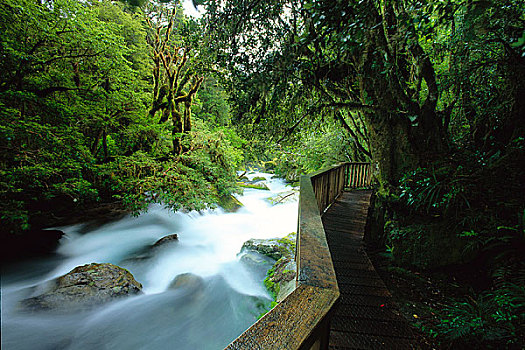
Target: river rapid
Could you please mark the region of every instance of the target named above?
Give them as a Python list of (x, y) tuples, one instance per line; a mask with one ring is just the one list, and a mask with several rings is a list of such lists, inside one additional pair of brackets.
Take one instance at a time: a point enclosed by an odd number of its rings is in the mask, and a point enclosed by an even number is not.
[[(251, 238), (283, 237), (297, 229), (297, 201), (292, 201), (272, 206), (266, 199), (279, 193), (292, 190), (280, 179), (271, 178), (272, 174), (256, 173), (247, 175), (250, 179), (256, 176), (265, 177), (270, 191), (245, 189), (243, 195), (237, 197), (245, 206), (235, 213), (226, 213), (220, 209), (186, 213), (167, 210), (160, 205), (152, 205), (147, 212), (137, 217), (127, 217), (102, 226), (83, 224), (58, 228), (65, 233), (54, 255), (3, 266), (1, 286), (2, 296), (2, 349), (11, 350), (67, 349), (71, 350), (94, 349), (222, 349), (251, 325), (270, 303), (271, 299), (263, 285), (264, 275), (273, 262), (256, 265), (247, 263), (240, 252), (243, 243)], [(51, 312), (23, 312), (18, 305), (21, 300), (40, 294), (42, 284), (71, 271), (74, 267), (95, 262), (114, 264), (128, 269), (143, 286), (143, 294), (120, 299), (85, 312), (70, 314), (62, 314)], [(167, 288), (177, 275), (191, 273), (204, 278), (204, 287), (197, 293), (185, 288), (172, 290)], [(158, 239), (173, 233), (178, 234), (178, 242), (155, 249), (150, 248)]]

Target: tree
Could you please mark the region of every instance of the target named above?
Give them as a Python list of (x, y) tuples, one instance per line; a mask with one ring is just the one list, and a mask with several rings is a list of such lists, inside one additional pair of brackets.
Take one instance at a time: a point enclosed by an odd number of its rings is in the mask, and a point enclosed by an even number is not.
[(149, 113), (152, 117), (159, 111), (161, 112), (160, 123), (164, 122), (171, 118), (173, 125), (172, 133), (174, 154), (179, 155), (183, 152), (182, 141), (183, 135), (188, 135), (192, 128), (191, 117), (191, 107), (196, 94), (205, 77), (198, 77), (194, 67), (191, 63), (192, 51), (191, 47), (177, 34), (188, 26), (188, 19), (183, 17), (181, 6), (176, 4), (173, 8), (153, 5), (146, 17), (147, 22), (150, 29), (148, 40), (151, 50), (151, 57), (154, 65), (153, 70), (153, 102)]
[[(456, 103), (457, 87), (446, 88), (448, 73), (442, 70), (456, 48), (452, 46), (437, 48), (434, 43), (443, 42), (443, 37), (458, 32), (455, 23), (464, 19), (481, 22), (490, 12), (496, 26), (506, 26), (493, 40), (495, 48), (515, 60), (510, 66), (517, 68), (521, 65), (518, 52), (509, 45), (521, 35), (518, 16), (523, 6), (513, 1), (476, 2), (458, 1), (435, 2), (407, 1), (331, 1), (299, 2), (293, 1), (251, 2), (248, 6), (245, 2), (233, 0), (219, 6), (213, 3), (209, 4), (207, 14), (211, 33), (216, 33), (214, 37), (218, 57), (231, 71), (232, 86), (239, 86), (250, 91), (232, 94), (238, 101), (239, 116), (251, 116), (249, 121), (258, 123), (269, 115), (273, 121), (279, 108), (293, 111), (300, 102), (309, 115), (318, 115), (321, 109), (334, 110), (333, 115), (351, 135), (361, 153), (379, 162), (381, 184), (387, 188), (397, 185), (402, 176), (409, 170), (441, 157), (451, 149), (449, 130), (451, 115), (457, 111)], [(302, 118), (301, 114), (294, 118), (292, 111), (279, 121), (292, 126)], [(505, 25), (494, 18), (514, 18), (513, 23)], [(367, 132), (353, 124), (364, 121)], [(506, 9), (491, 12), (482, 9)], [(253, 18), (242, 22), (240, 18)], [(520, 69), (513, 71), (521, 76)], [(523, 91), (516, 86), (513, 91)]]

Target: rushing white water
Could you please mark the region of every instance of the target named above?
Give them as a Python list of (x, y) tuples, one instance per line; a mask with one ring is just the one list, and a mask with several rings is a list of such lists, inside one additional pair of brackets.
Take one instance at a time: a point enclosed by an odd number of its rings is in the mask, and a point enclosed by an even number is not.
[[(292, 189), (279, 179), (272, 179), (271, 174), (257, 173), (247, 177), (264, 176), (270, 191), (247, 189), (238, 198), (245, 206), (235, 213), (226, 213), (219, 209), (202, 212), (174, 213), (157, 205), (151, 206), (148, 212), (138, 217), (129, 217), (89, 230), (85, 224), (59, 228), (66, 233), (61, 240), (55, 256), (28, 261), (5, 267), (2, 273), (2, 349), (221, 349), (252, 324), (269, 303), (270, 298), (262, 283), (266, 269), (272, 265), (254, 266), (241, 261), (239, 253), (244, 242), (251, 238), (264, 238), (281, 237), (297, 230), (297, 202), (289, 202), (272, 206), (266, 199), (271, 196)], [(19, 301), (39, 294), (41, 285), (68, 272), (77, 266), (94, 262), (115, 264), (128, 269), (143, 286), (144, 294), (124, 298), (90, 311), (71, 315), (46, 312), (24, 313), (18, 306)], [(174, 277), (184, 273), (190, 273), (203, 277), (205, 282), (202, 292), (192, 293), (185, 289), (167, 290)], [(180, 241), (155, 249), (150, 248), (160, 238), (176, 232)]]

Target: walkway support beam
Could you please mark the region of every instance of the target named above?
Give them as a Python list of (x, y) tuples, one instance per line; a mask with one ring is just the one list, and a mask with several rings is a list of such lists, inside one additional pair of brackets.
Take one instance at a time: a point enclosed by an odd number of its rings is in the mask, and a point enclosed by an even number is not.
[(328, 348), (331, 314), (340, 294), (334, 269), (321, 218), (322, 213), (334, 202), (345, 189), (371, 186), (372, 172), (370, 163), (344, 163), (318, 172), (301, 177), (296, 255), (297, 269), (296, 289), (288, 296), (231, 343), (225, 349), (243, 349), (280, 350), (284, 349), (297, 350), (319, 350)]

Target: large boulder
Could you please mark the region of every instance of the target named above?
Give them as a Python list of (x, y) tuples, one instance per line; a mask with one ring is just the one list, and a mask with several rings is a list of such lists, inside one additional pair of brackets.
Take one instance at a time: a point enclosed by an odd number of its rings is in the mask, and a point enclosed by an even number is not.
[(272, 258), (278, 260), (283, 257), (293, 258), (295, 254), (295, 250), (296, 234), (292, 233), (283, 238), (261, 239), (251, 239), (245, 242), (242, 247), (241, 251), (255, 251), (261, 254)]
[(262, 182), (266, 181), (266, 178), (261, 176), (256, 176), (252, 178), (251, 183), (255, 183)]
[(241, 252), (244, 252), (243, 257), (248, 256), (251, 261), (255, 261), (253, 257), (246, 253), (256, 252), (258, 254), (277, 260), (272, 267), (267, 273), (264, 283), (267, 289), (276, 301), (280, 302), (296, 288), (296, 264), (294, 259), (295, 255), (296, 237), (296, 233), (291, 233), (285, 237), (269, 239), (250, 239), (244, 243)]
[(83, 310), (126, 296), (141, 293), (142, 285), (134, 279), (133, 275), (128, 271), (118, 266), (107, 263), (93, 263), (77, 267), (68, 273), (58, 278), (48, 285), (44, 293), (21, 301), (21, 305), (24, 309), (33, 311), (40, 310), (47, 310), (66, 311), (73, 312)]

